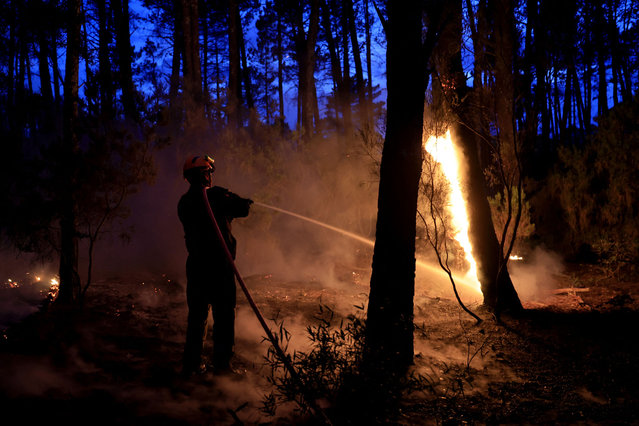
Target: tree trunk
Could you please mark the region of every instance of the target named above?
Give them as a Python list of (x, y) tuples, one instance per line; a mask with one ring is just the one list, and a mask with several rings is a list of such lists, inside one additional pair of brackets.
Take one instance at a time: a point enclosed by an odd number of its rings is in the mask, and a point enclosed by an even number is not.
[(13, 120), (11, 116), (14, 114), (15, 110), (14, 108), (15, 104), (15, 65), (17, 53), (16, 45), (18, 44), (15, 18), (14, 14), (10, 17), (13, 18), (9, 25), (9, 35), (8, 58), (7, 57), (8, 67), (7, 92), (7, 110), (10, 116), (9, 124), (13, 126)]
[[(331, 76), (333, 80), (333, 84), (335, 97), (336, 121), (341, 111), (341, 106), (339, 100), (343, 84), (341, 66), (339, 60), (336, 43), (333, 34), (330, 15), (330, 10), (327, 1), (324, 0), (322, 4), (322, 24), (324, 29), (330, 61), (331, 69)], [(339, 138), (339, 131), (341, 126), (337, 125), (338, 136)]]
[(593, 30), (594, 11), (592, 2), (587, 2), (584, 6), (584, 32), (583, 65), (583, 80), (584, 90), (583, 99), (584, 109), (583, 114), (585, 130), (589, 134), (591, 130), (592, 106), (593, 95), (592, 94), (593, 64), (595, 60), (593, 39), (595, 38)]
[(238, 4), (237, 0), (229, 0), (229, 13), (228, 17), (229, 21), (229, 77), (228, 110), (229, 124), (235, 128), (239, 128), (241, 124), (241, 117), (240, 110), (242, 98), (241, 83), (241, 58), (239, 42), (239, 24), (238, 20), (239, 14)]
[(199, 36), (199, 25), (198, 0), (182, 0), (182, 22), (184, 46), (184, 57), (183, 66), (185, 109), (186, 119), (188, 124), (192, 123), (203, 118), (204, 114), (203, 103), (201, 70)]
[(365, 34), (366, 54), (367, 76), (368, 79), (367, 84), (367, 115), (366, 119), (368, 123), (372, 121), (373, 93), (372, 81), (373, 77), (372, 72), (372, 57), (371, 34), (371, 28), (369, 8), (369, 0), (365, 0)]
[(606, 51), (604, 34), (605, 28), (605, 17), (603, 7), (603, 0), (596, 0), (595, 6), (595, 20), (594, 25), (595, 47), (597, 54), (598, 78), (598, 95), (597, 100), (598, 104), (597, 111), (597, 115), (600, 116), (608, 110), (607, 76), (606, 55)]
[(619, 83), (619, 69), (618, 40), (618, 33), (615, 13), (617, 5), (615, 0), (610, 0), (607, 9), (607, 21), (606, 30), (609, 42), (609, 50), (611, 58), (611, 71), (612, 77), (613, 99), (613, 106), (617, 105), (619, 101), (618, 91)]
[[(51, 75), (49, 67), (49, 41), (44, 24), (44, 19), (40, 18), (37, 30), (38, 50), (38, 59), (40, 87), (40, 91), (42, 98), (44, 107), (42, 113), (42, 129), (46, 132), (53, 130), (54, 106), (54, 101), (51, 83)], [(39, 10), (35, 13), (40, 13), (42, 17), (46, 16), (47, 9), (41, 0), (38, 4)]]
[(546, 39), (540, 17), (537, 2), (538, 1), (529, 1), (528, 14), (528, 19), (533, 28), (534, 38), (532, 49), (534, 58), (533, 61), (537, 82), (534, 95), (534, 103), (536, 111), (539, 113), (541, 122), (541, 132), (540, 139), (547, 142), (550, 138), (551, 120), (548, 104), (550, 91), (547, 79)]
[(172, 0), (173, 12), (173, 48), (170, 83), (169, 90), (169, 109), (173, 120), (177, 121), (181, 121), (182, 114), (180, 110), (180, 105), (178, 105), (178, 95), (180, 87), (180, 69), (182, 61), (184, 41), (183, 40), (182, 17), (182, 9), (180, 0)]
[[(221, 74), (222, 74), (220, 65), (220, 51), (217, 38), (214, 38), (214, 55), (215, 59), (214, 64), (215, 84), (216, 103), (218, 106), (221, 105), (221, 94), (222, 90), (221, 85)], [(216, 117), (220, 118), (220, 108), (217, 108)]]
[(512, 145), (515, 137), (514, 118), (514, 93), (515, 87), (513, 63), (515, 51), (514, 44), (514, 6), (510, 0), (495, 0), (495, 10), (500, 12), (494, 14), (495, 24), (494, 32), (495, 48), (494, 66), (495, 80), (494, 94), (495, 100), (495, 110), (497, 117), (498, 143), (504, 146)]
[[(489, 10), (486, 0), (480, 0), (477, 5), (477, 11), (476, 16), (473, 12), (473, 8), (470, 0), (466, 0), (468, 20), (472, 38), (474, 55), (473, 76), (473, 92), (471, 93), (477, 106), (472, 113), (472, 117), (467, 118), (473, 121), (469, 123), (474, 130), (484, 137), (489, 138), (490, 129), (490, 123), (487, 116), (486, 111), (493, 107), (487, 95), (488, 91), (485, 88), (485, 81), (490, 74), (487, 56), (489, 52), (493, 53), (488, 47), (489, 42), (487, 38), (489, 33), (488, 28), (491, 28), (493, 23), (493, 15)], [(481, 165), (489, 165), (493, 160), (493, 150), (491, 144), (485, 143), (479, 145), (479, 156)]]
[(78, 116), (78, 95), (81, 17), (81, 0), (68, 0), (68, 20), (67, 43), (64, 88), (63, 119), (63, 134), (61, 151), (62, 155), (61, 164), (63, 190), (61, 192), (60, 233), (60, 262), (59, 271), (60, 283), (58, 299), (59, 303), (68, 303), (73, 301), (80, 288), (80, 281), (78, 271), (78, 243), (76, 217), (76, 203), (74, 191), (76, 177), (75, 175), (76, 163), (75, 159), (78, 149), (78, 140), (75, 128)]
[(525, 120), (526, 140), (525, 146), (528, 152), (533, 151), (539, 124), (539, 112), (535, 103), (533, 88), (533, 82), (535, 77), (534, 68), (534, 55), (533, 22), (530, 17), (531, 8), (535, 14), (536, 0), (526, 0), (526, 6), (529, 18), (526, 23), (526, 28), (524, 46), (524, 69), (522, 83), (523, 90), (525, 90), (525, 112), (526, 116)]
[(236, 21), (238, 25), (238, 42), (240, 47), (241, 61), (241, 71), (244, 87), (244, 98), (249, 109), (254, 109), (255, 103), (253, 98), (252, 87), (247, 58), (245, 42), (242, 23), (238, 7)]
[[(471, 99), (462, 66), (461, 47), (462, 10), (460, 1), (449, 6), (448, 24), (442, 33), (439, 45), (440, 67), (439, 73), (448, 87), (442, 87), (445, 99), (456, 99), (460, 102), (449, 105), (457, 117), (452, 126), (451, 133), (453, 140), (462, 150), (466, 167), (461, 177), (464, 196), (469, 207), (469, 238), (474, 250), (474, 256), (477, 262), (478, 274), (484, 298), (484, 303), (498, 314), (504, 310), (519, 311), (522, 307), (509, 275), (500, 245), (496, 235), (488, 200), (483, 171), (480, 163), (478, 147), (479, 142), (475, 132), (469, 128), (468, 123), (472, 123), (473, 115)], [(498, 38), (504, 39), (510, 37), (511, 25), (507, 23), (495, 24), (495, 31), (501, 33)], [(499, 74), (506, 74), (511, 67), (507, 58), (496, 58), (496, 66), (500, 68)], [(495, 50), (496, 55), (511, 57), (512, 49), (506, 46), (505, 51)], [(508, 115), (511, 108), (504, 104), (501, 115)], [(513, 90), (512, 81), (504, 83)], [(508, 6), (501, 6), (507, 8), (499, 12), (508, 12)], [(514, 131), (511, 121), (508, 128)], [(511, 5), (509, 15), (513, 12)], [(495, 97), (502, 96), (496, 92)]]
[(204, 17), (201, 19), (202, 27), (203, 44), (202, 49), (202, 73), (201, 77), (202, 83), (202, 99), (205, 110), (205, 114), (208, 118), (210, 115), (210, 90), (208, 85), (209, 83), (209, 71), (208, 67), (209, 57), (209, 26), (208, 11), (206, 2), (200, 2), (200, 11), (199, 15)]
[(303, 15), (303, 10), (299, 8), (297, 18), (297, 33), (295, 42), (298, 67), (298, 85), (300, 104), (300, 112), (302, 135), (304, 141), (309, 141), (314, 132), (313, 120), (314, 104), (314, 99), (315, 95), (312, 92), (314, 88), (315, 54), (315, 48), (319, 26), (319, 0), (311, 0), (311, 10), (309, 20), (308, 34), (304, 32)]
[(40, 26), (37, 30), (39, 48), (38, 53), (38, 61), (40, 77), (40, 90), (43, 100), (46, 105), (53, 105), (53, 94), (51, 84), (51, 78), (48, 61), (49, 54), (48, 53), (48, 43), (47, 36), (44, 29)]
[(100, 108), (102, 116), (109, 119), (114, 117), (113, 102), (114, 93), (112, 77), (111, 62), (109, 52), (109, 45), (112, 39), (107, 23), (107, 17), (106, 0), (97, 0), (98, 14), (98, 50), (99, 72)]
[(60, 103), (61, 96), (60, 91), (60, 84), (62, 80), (58, 63), (57, 50), (57, 41), (58, 35), (56, 30), (52, 36), (50, 48), (49, 50), (50, 60), (52, 64), (53, 76), (53, 88), (56, 105), (56, 112), (58, 112)]
[[(279, 13), (277, 15), (277, 51), (276, 53), (278, 66), (277, 71), (277, 75), (279, 118), (281, 127), (283, 128), (285, 120), (284, 105), (284, 93), (283, 86), (284, 82), (283, 71), (284, 66), (283, 61), (283, 45), (282, 47), (283, 30), (282, 19)], [(280, 11), (279, 0), (276, 0), (278, 5), (276, 10)]]
[(353, 55), (355, 66), (355, 77), (356, 90), (360, 107), (364, 105), (364, 93), (363, 70), (358, 39), (357, 35), (354, 11), (352, 0), (346, 0), (344, 6), (347, 14), (348, 28), (351, 43), (353, 50)]
[(343, 71), (342, 84), (339, 98), (340, 106), (343, 112), (343, 123), (344, 131), (348, 138), (352, 133), (352, 111), (351, 88), (350, 65), (349, 55), (348, 22), (346, 13), (343, 9), (341, 16), (342, 48)]
[(119, 78), (122, 91), (122, 101), (125, 117), (135, 121), (139, 121), (139, 113), (136, 103), (136, 91), (133, 82), (132, 64), (133, 60), (133, 50), (130, 39), (130, 31), (129, 4), (128, 0), (111, 0), (114, 13), (114, 21), (116, 29), (116, 46), (118, 54), (118, 66), (120, 71)]
[(415, 265), (416, 214), (418, 190), (423, 154), (422, 147), (423, 117), (425, 94), (425, 62), (422, 56), (422, 45), (421, 6), (419, 2), (390, 1), (388, 5), (387, 56), (387, 69), (388, 109), (386, 133), (381, 162), (376, 232), (366, 330), (368, 348), (381, 364), (377, 368), (403, 373), (413, 360), (413, 308)]

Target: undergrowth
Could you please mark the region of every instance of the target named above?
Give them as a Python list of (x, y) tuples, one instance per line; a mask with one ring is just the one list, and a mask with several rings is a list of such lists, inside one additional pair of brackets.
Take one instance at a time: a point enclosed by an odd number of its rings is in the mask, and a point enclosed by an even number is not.
[[(266, 364), (271, 368), (267, 378), (273, 386), (271, 392), (263, 397), (262, 412), (269, 416), (275, 416), (279, 407), (285, 404), (294, 404), (296, 412), (302, 416), (317, 415), (318, 408), (334, 424), (375, 424), (401, 421), (403, 404), (417, 395), (434, 402), (440, 399), (452, 399), (464, 396), (464, 391), (472, 386), (474, 369), (469, 367), (476, 355), (484, 356), (485, 342), (467, 342), (469, 354), (465, 364), (431, 359), (416, 359), (418, 365), (426, 361), (431, 366), (428, 374), (424, 368), (412, 368), (408, 372), (400, 373), (378, 368), (379, 364), (366, 352), (363, 307), (357, 307), (359, 311), (344, 318), (338, 318), (334, 311), (326, 306), (320, 305), (316, 318), (316, 324), (308, 326), (306, 332), (312, 348), (306, 352), (295, 351), (289, 358), (296, 371), (299, 380), (292, 376), (274, 350), (270, 349), (266, 356)], [(283, 347), (287, 347), (291, 336), (281, 322), (277, 337)]]

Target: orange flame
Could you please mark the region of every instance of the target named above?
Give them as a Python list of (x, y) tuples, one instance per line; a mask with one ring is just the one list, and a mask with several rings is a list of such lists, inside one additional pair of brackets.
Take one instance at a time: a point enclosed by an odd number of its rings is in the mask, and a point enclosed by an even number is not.
[(466, 282), (472, 285), (476, 290), (481, 291), (481, 287), (477, 275), (477, 264), (472, 254), (473, 250), (470, 241), (468, 232), (469, 228), (469, 223), (466, 203), (462, 194), (459, 174), (460, 164), (457, 152), (454, 145), (449, 131), (443, 136), (430, 136), (426, 142), (424, 148), (440, 166), (444, 175), (449, 183), (450, 189), (448, 208), (452, 218), (453, 236), (458, 242), (464, 251), (465, 259), (469, 263), (470, 267), (466, 274)]

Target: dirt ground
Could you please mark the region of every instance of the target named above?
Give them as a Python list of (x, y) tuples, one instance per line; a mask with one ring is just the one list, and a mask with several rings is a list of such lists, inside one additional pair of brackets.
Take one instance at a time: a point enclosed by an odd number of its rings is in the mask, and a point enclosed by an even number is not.
[[(415, 300), (415, 365), (412, 372), (422, 377), (428, 388), (405, 396), (399, 417), (387, 421), (399, 424), (539, 424), (639, 424), (639, 344), (636, 337), (639, 317), (639, 284), (606, 277), (598, 267), (572, 264), (569, 269), (555, 277), (554, 287), (541, 296), (525, 302), (526, 312), (519, 318), (503, 317), (498, 321), (475, 304), (469, 305), (484, 319), (479, 325), (462, 311), (454, 300), (422, 279), (417, 282)], [(151, 279), (117, 278), (96, 282), (88, 293), (86, 304), (80, 312), (52, 307), (29, 318), (6, 332), (0, 345), (0, 407), (3, 418), (19, 418), (21, 424), (60, 420), (68, 424), (133, 424), (137, 425), (228, 424), (292, 424), (310, 421), (298, 416), (292, 403), (280, 406), (275, 417), (261, 411), (264, 396), (271, 390), (264, 358), (268, 346), (257, 321), (239, 292), (235, 367), (242, 374), (238, 377), (218, 377), (209, 372), (186, 381), (179, 374), (186, 319), (186, 306), (183, 286), (163, 275)], [(245, 280), (264, 315), (275, 325), (282, 322), (291, 335), (289, 350), (308, 350), (305, 327), (313, 322), (320, 305), (331, 307), (339, 317), (354, 313), (367, 304), (368, 280), (365, 269), (342, 265), (335, 268), (340, 284), (328, 286), (315, 280), (286, 281), (270, 275), (249, 276)], [(210, 338), (204, 349), (210, 352)]]

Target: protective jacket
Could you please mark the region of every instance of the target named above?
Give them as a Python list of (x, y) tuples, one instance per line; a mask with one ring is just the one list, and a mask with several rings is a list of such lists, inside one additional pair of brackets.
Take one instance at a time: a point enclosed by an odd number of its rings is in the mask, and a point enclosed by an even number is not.
[[(183, 225), (184, 229), (186, 246), (190, 257), (209, 262), (226, 262), (220, 247), (217, 243), (217, 237), (212, 223), (206, 210), (200, 188), (191, 186), (188, 192), (182, 196), (178, 204), (178, 215)], [(246, 217), (249, 212), (250, 200), (242, 198), (222, 187), (216, 186), (207, 189), (207, 195), (213, 212), (221, 232), (234, 259), (236, 252), (236, 241), (231, 232), (231, 223), (234, 218)]]

